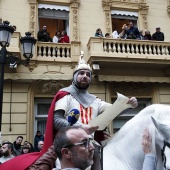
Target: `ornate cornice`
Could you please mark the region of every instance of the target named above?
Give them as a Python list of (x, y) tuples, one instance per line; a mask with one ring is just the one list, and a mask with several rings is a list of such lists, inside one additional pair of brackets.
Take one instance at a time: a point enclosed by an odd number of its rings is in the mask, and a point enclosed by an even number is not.
[(31, 73), (33, 71), (36, 66), (37, 68), (37, 63), (32, 61), (31, 61), (28, 66), (28, 68), (30, 71)]
[(113, 86), (112, 90), (113, 88), (115, 92), (118, 92), (123, 94), (127, 96), (152, 96), (153, 90), (153, 84), (151, 83), (140, 83), (126, 82), (128, 83), (122, 82), (123, 83), (119, 82), (115, 82), (114, 81)]
[(78, 7), (80, 3), (80, 0), (70, 0), (70, 3), (71, 7), (79, 8)]
[(71, 81), (53, 81), (55, 80), (51, 81), (46, 82), (46, 80), (43, 84), (41, 81), (41, 83), (38, 89), (37, 88), (37, 92), (36, 94), (38, 95), (49, 94), (53, 95), (57, 93), (60, 89), (68, 86), (71, 84)]
[(37, 1), (38, 0), (28, 0), (29, 3), (35, 3), (36, 5)]
[(104, 10), (110, 10), (110, 9), (112, 5), (112, 0), (102, 0), (102, 5)]

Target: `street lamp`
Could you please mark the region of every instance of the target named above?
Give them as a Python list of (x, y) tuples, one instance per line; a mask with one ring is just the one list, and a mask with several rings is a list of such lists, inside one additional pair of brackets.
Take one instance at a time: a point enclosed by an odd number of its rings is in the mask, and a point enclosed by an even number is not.
[(6, 50), (6, 46), (7, 48), (10, 44), (10, 42), (13, 32), (14, 32), (14, 28), (13, 27), (8, 24), (11, 24), (7, 21), (4, 21), (0, 26), (0, 44), (1, 48), (0, 53), (0, 145), (1, 143), (1, 133), (2, 115), (2, 111), (3, 95), (4, 77), (4, 67), (6, 63), (11, 67), (13, 68), (18, 64), (22, 64), (26, 66), (28, 66), (30, 60), (33, 56), (33, 48), (36, 42), (36, 39), (32, 37), (31, 38), (31, 33), (27, 32), (25, 37), (21, 37), (20, 41), (22, 46), (22, 51), (23, 55), (25, 58), (25, 60), (22, 60), (12, 54)]

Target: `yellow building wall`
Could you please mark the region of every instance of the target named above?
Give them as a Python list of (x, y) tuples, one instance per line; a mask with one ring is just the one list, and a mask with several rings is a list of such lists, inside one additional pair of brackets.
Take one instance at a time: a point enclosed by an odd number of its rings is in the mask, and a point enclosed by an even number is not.
[(167, 11), (168, 4), (168, 0), (146, 0), (146, 2), (149, 6), (148, 15), (147, 14), (148, 18), (147, 17), (148, 21), (148, 30), (152, 33), (154, 33), (156, 27), (160, 27), (162, 32), (164, 33), (165, 37), (165, 41), (169, 42), (170, 40), (169, 28), (170, 18)]
[(159, 91), (160, 97), (159, 95), (160, 99), (160, 103), (162, 104), (166, 104), (170, 105), (170, 84), (160, 84), (159, 87)]
[(11, 25), (16, 25), (17, 29), (17, 31), (21, 33), (22, 37), (23, 36), (26, 34), (24, 33), (29, 31), (29, 12), (30, 6), (28, 0), (1, 0), (0, 13), (0, 18), (4, 19), (2, 20), (7, 20), (9, 21)]
[[(5, 83), (4, 85), (3, 104), (3, 108), (2, 123), (3, 121), (2, 128), (2, 141), (5, 140), (13, 141), (15, 140), (17, 136), (21, 135), (25, 138), (23, 139), (26, 140), (27, 127), (26, 129), (27, 120), (26, 118), (28, 113), (27, 111), (29, 106), (28, 105), (28, 90), (30, 85), (26, 83), (16, 83), (13, 80), (12, 85), (12, 95), (11, 92), (11, 84), (9, 83)], [(10, 124), (10, 115), (11, 117), (11, 127)], [(11, 115), (10, 113), (11, 111)]]

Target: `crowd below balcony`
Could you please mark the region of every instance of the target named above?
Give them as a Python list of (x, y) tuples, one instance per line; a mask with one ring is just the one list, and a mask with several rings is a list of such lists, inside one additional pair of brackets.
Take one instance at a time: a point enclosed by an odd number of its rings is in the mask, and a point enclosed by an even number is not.
[[(143, 34), (143, 30), (140, 30), (136, 27), (134, 25), (132, 21), (131, 20), (128, 24), (124, 24), (122, 27), (122, 30), (119, 34), (117, 30), (115, 30), (113, 31), (112, 36), (108, 33), (105, 34), (106, 39), (107, 38), (120, 39), (129, 39), (146, 40), (163, 41), (164, 41), (164, 33), (160, 31), (161, 29), (160, 27), (156, 27), (156, 32), (152, 34), (152, 36), (151, 37), (150, 31), (146, 30), (144, 32), (144, 36)], [(104, 37), (104, 36), (100, 28), (99, 28), (96, 30), (95, 37)]]
[(13, 143), (9, 141), (5, 140), (2, 143), (2, 145), (0, 149), (0, 164), (1, 164), (15, 157), (20, 155), (29, 153), (34, 152), (41, 152), (42, 149), (44, 144), (44, 136), (40, 133), (42, 132), (38, 131), (37, 132), (34, 138), (34, 147), (31, 142), (25, 141), (24, 142), (22, 146), (23, 139), (23, 136), (18, 136), (14, 142)]

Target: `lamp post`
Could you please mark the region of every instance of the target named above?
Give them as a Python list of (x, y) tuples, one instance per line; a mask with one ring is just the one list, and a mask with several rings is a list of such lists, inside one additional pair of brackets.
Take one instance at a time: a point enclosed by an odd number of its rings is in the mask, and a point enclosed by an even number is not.
[(32, 37), (31, 38), (31, 33), (27, 32), (25, 37), (21, 37), (20, 42), (21, 42), (23, 55), (25, 58), (25, 60), (21, 60), (16, 56), (13, 55), (7, 51), (6, 46), (7, 48), (10, 44), (10, 42), (13, 32), (14, 32), (14, 28), (11, 26), (8, 25), (11, 24), (7, 21), (4, 21), (0, 26), (0, 44), (1, 48), (0, 55), (0, 145), (1, 143), (1, 134), (2, 116), (2, 110), (3, 96), (4, 78), (4, 68), (6, 63), (11, 67), (15, 67), (16, 64), (22, 64), (28, 67), (29, 61), (33, 56), (33, 48), (36, 42), (36, 39)]

